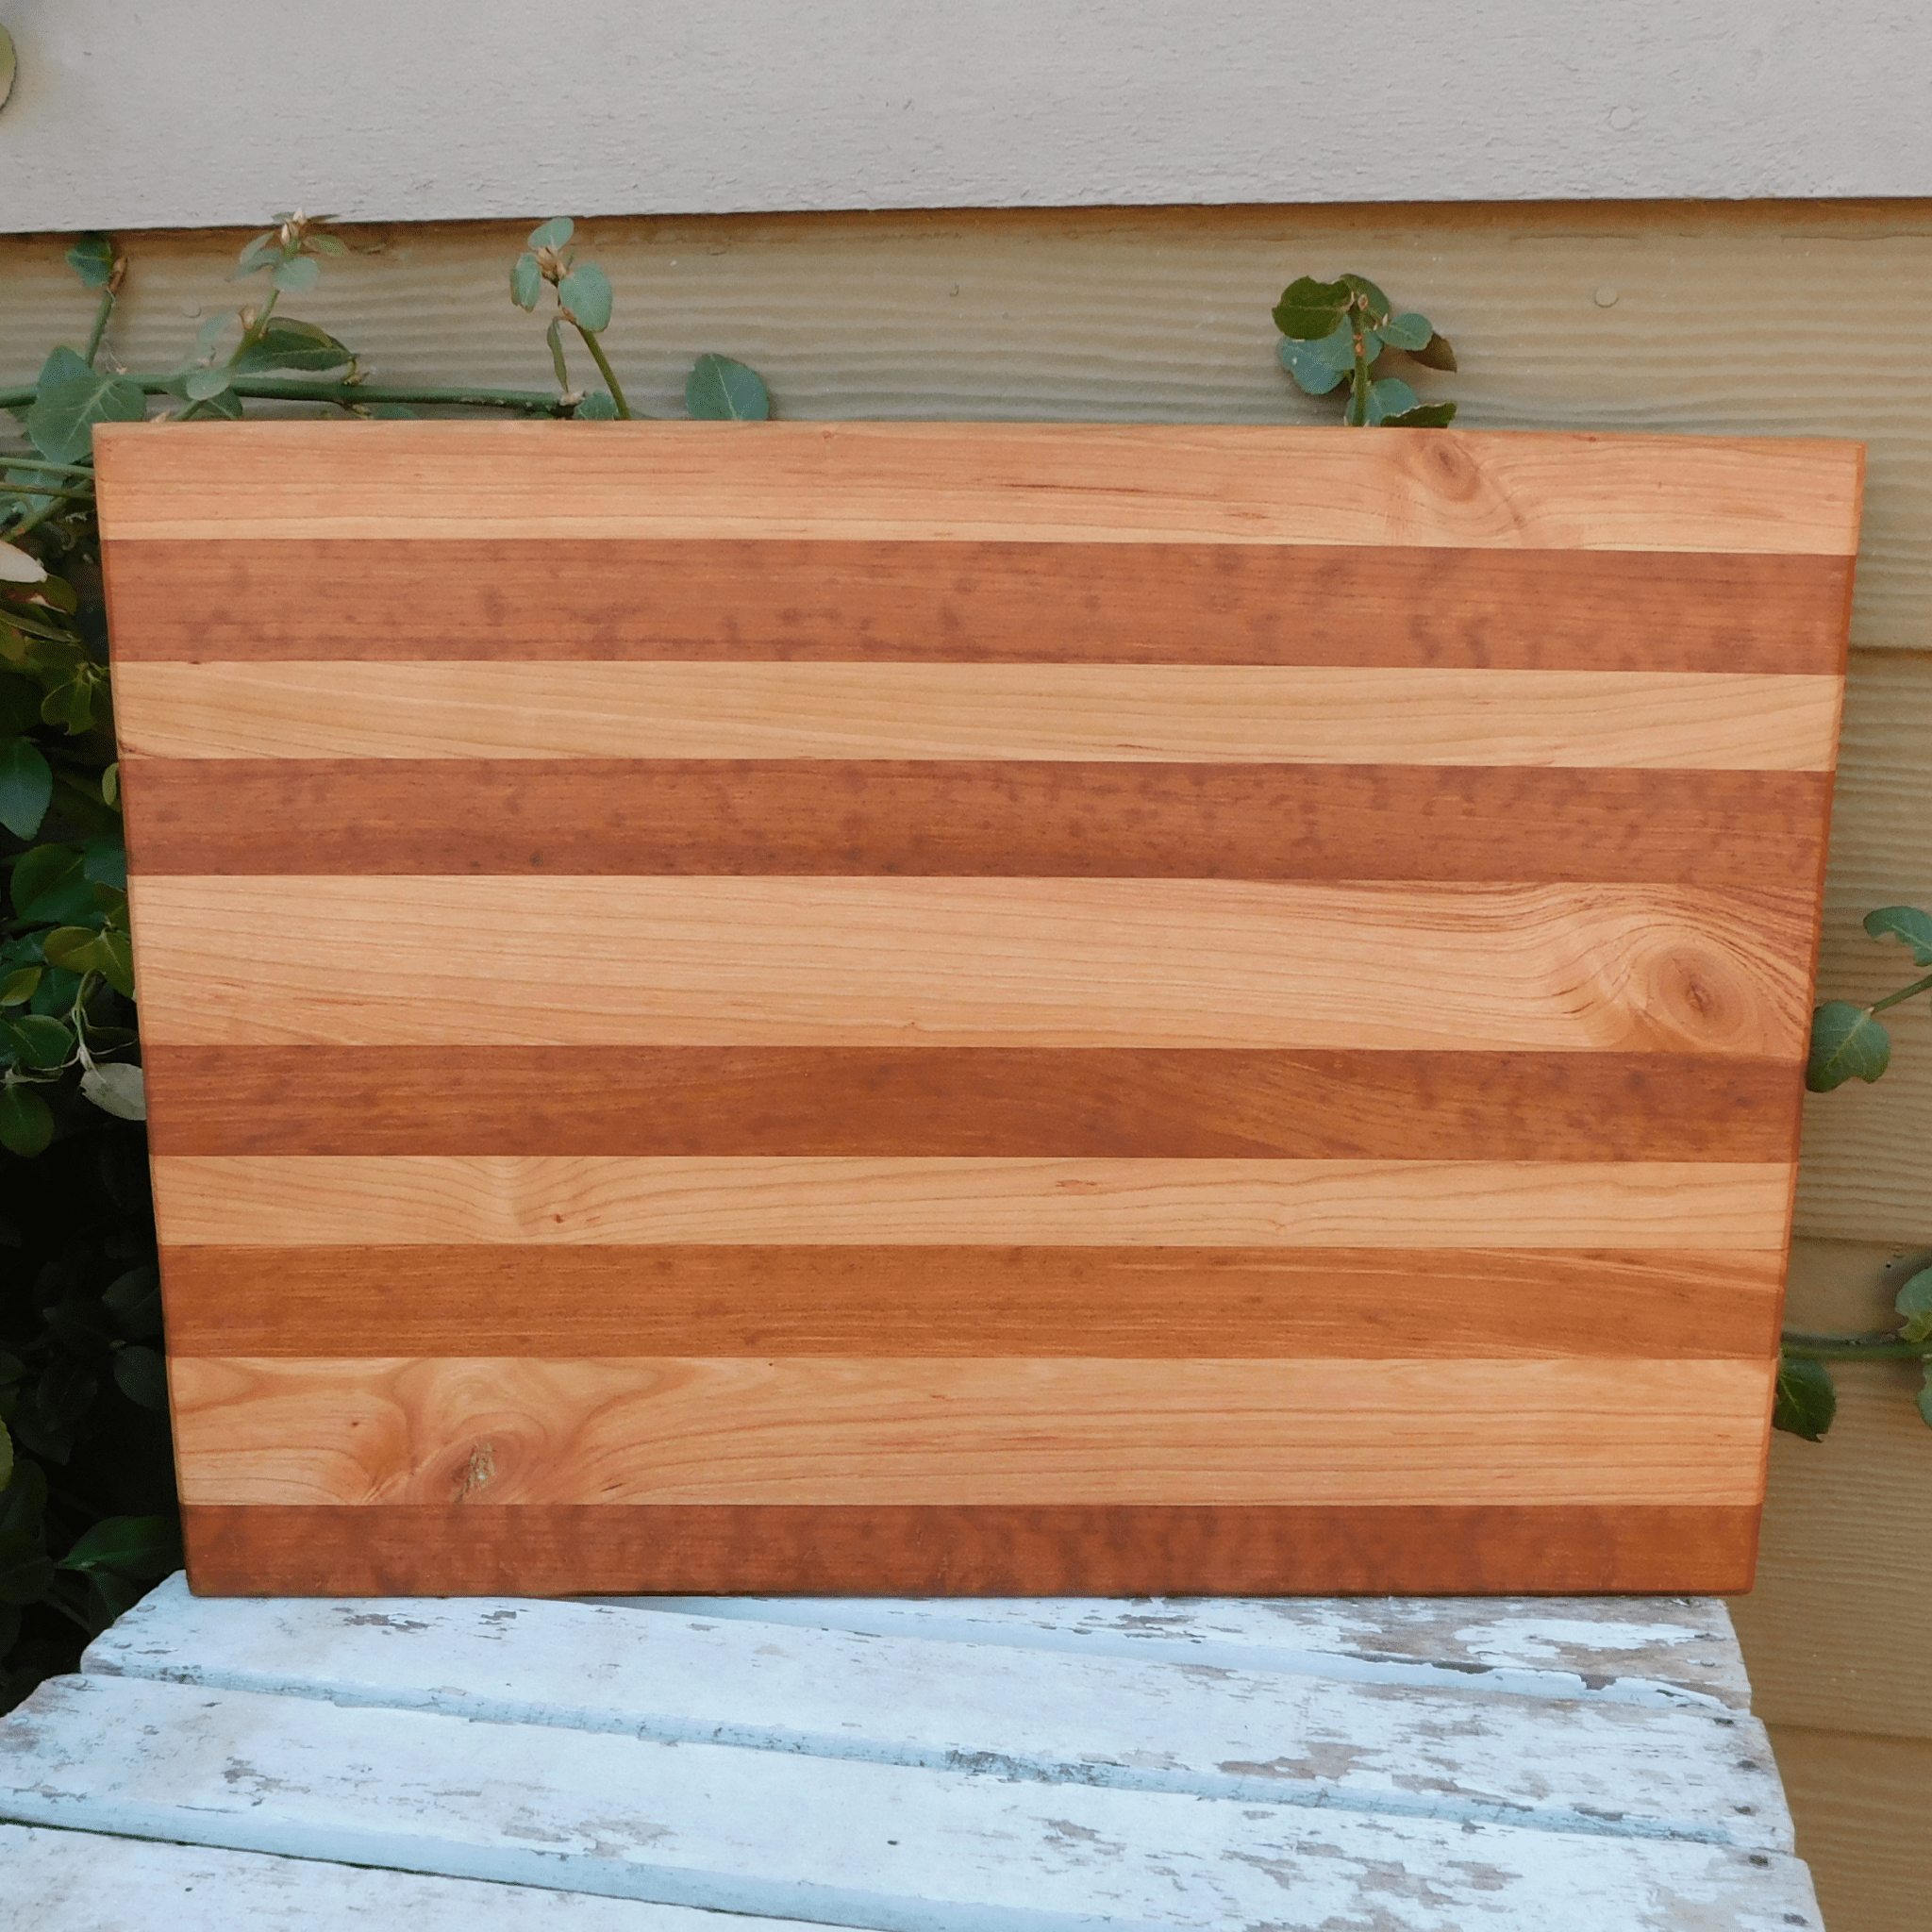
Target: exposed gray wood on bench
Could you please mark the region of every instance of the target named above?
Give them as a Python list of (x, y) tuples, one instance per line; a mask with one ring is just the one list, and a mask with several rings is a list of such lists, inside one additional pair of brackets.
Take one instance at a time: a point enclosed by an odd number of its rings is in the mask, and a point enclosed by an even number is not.
[(1389, 1599), (1062, 1599), (975, 1600), (636, 1597), (599, 1600), (638, 1608), (781, 1622), (818, 1627), (1287, 1672), (1352, 1680), (1659, 1705), (1705, 1704), (1749, 1709), (1749, 1687), (1727, 1611), (1711, 1598)]
[(1419, 1817), (1486, 1820), (1572, 1832), (1685, 1839), (1789, 1852), (1791, 1827), (1767, 1740), (1756, 1720), (1725, 1711), (1669, 1710), (1363, 1683), (1135, 1656), (1124, 1657), (821, 1629), (696, 1607), (642, 1618), (623, 1607), (512, 1600), (194, 1600), (178, 1578), (161, 1587), (89, 1650), (87, 1671), (470, 1718), (934, 1769), (970, 1769), (1052, 1785), (1081, 1784)]
[(0, 1814), (30, 1823), (878, 1928), (883, 1932), (1065, 1932), (1101, 1921), (1125, 1926), (1374, 1926), (1386, 1932), (1632, 1932), (1639, 1928), (1817, 1927), (1804, 1867), (1776, 1853), (1421, 1819), (1390, 1819), (1146, 1791), (1038, 1783), (705, 1744), (684, 1744), (150, 1681), (92, 1675), (51, 1681), (0, 1728)]
[(128, 1932), (136, 1926), (168, 1932), (317, 1932), (369, 1927), (393, 1932), (492, 1932), (513, 1926), (520, 1932), (785, 1932), (781, 1923), (585, 1894), (509, 1887), (314, 1860), (41, 1828), (0, 1825), (0, 1888), (10, 1924), (39, 1932)]

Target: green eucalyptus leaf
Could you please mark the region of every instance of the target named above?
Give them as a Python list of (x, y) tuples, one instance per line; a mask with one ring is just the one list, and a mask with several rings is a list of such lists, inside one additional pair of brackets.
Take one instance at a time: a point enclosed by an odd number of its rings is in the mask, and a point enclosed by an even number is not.
[(1383, 341), (1397, 349), (1412, 352), (1425, 347), (1433, 335), (1432, 327), (1425, 317), (1411, 311), (1391, 317), (1379, 329)]
[(194, 355), (197, 362), (211, 357), (220, 339), (235, 317), (235, 311), (222, 311), (206, 318), (196, 332)]
[(698, 358), (687, 379), (683, 396), (691, 417), (701, 420), (765, 421), (771, 416), (771, 400), (764, 381), (747, 365), (709, 352)]
[(321, 275), (321, 266), (312, 257), (299, 256), (293, 258), (281, 260), (272, 271), (271, 281), (276, 289), (286, 293), (294, 294), (305, 292), (315, 285)]
[(400, 403), (388, 402), (369, 406), (365, 412), (373, 420), (419, 420), (419, 411)]
[(13, 1081), (0, 1087), (0, 1146), (16, 1155), (31, 1158), (43, 1152), (52, 1141), (54, 1124), (50, 1109), (38, 1092)]
[[(349, 245), (334, 234), (311, 230), (305, 239), (304, 247), (318, 256), (345, 257), (350, 253)], [(315, 219), (334, 219), (319, 217)]]
[(354, 360), (352, 352), (320, 326), (292, 318), (272, 318), (257, 341), (239, 354), (230, 365), (235, 374), (276, 370), (325, 373), (342, 368)]
[(1346, 374), (1353, 369), (1355, 360), (1355, 331), (1344, 322), (1328, 334), (1306, 345), (1308, 351), (1339, 374)]
[(125, 1395), (140, 1407), (164, 1412), (168, 1406), (168, 1391), (163, 1358), (156, 1350), (137, 1344), (118, 1349), (112, 1357), (112, 1371), (115, 1382)]
[(26, 737), (16, 737), (0, 745), (0, 824), (18, 838), (30, 840), (39, 829), (52, 797), (52, 772), (40, 749)]
[(75, 1572), (111, 1571), (131, 1577), (158, 1580), (178, 1566), (180, 1546), (178, 1524), (173, 1517), (111, 1517), (95, 1524), (76, 1540), (58, 1567)]
[(185, 377), (184, 388), (186, 395), (193, 401), (208, 401), (227, 391), (231, 382), (231, 372), (225, 367), (195, 369)]
[(546, 330), (546, 341), (550, 349), (555, 375), (560, 391), (569, 393), (570, 382), (561, 336), (561, 317), (552, 319)]
[(125, 891), (127, 883), (126, 853), (124, 841), (119, 837), (98, 837), (89, 841), (82, 850), (82, 875), (89, 883), (97, 887), (109, 887)]
[(1773, 1427), (1815, 1442), (1828, 1431), (1835, 1417), (1837, 1403), (1835, 1387), (1824, 1363), (1814, 1360), (1786, 1357), (1781, 1358), (1777, 1372)]
[(80, 279), (84, 289), (94, 290), (104, 288), (112, 277), (115, 257), (112, 240), (105, 233), (93, 232), (83, 236), (65, 252), (65, 261)]
[(72, 1295), (42, 1309), (42, 1319), (59, 1342), (75, 1356), (92, 1356), (105, 1353), (116, 1339), (105, 1309), (98, 1301)]
[(64, 924), (46, 934), (42, 942), (44, 955), (49, 964), (77, 974), (98, 970), (102, 934), (97, 929)]
[(1885, 1026), (1864, 1008), (1844, 1001), (1832, 1001), (1815, 1008), (1805, 1079), (1807, 1090), (1818, 1092), (1831, 1091), (1852, 1077), (1874, 1083), (1886, 1072), (1890, 1053), (1890, 1037)]
[(1932, 1340), (1932, 1267), (1916, 1272), (1902, 1287), (1895, 1299), (1894, 1308), (1905, 1319), (1899, 1332), (1899, 1340), (1914, 1343)]
[(81, 371), (48, 381), (44, 370), (36, 401), (26, 413), (24, 425), (36, 449), (52, 462), (81, 463), (92, 454), (92, 429), (96, 423), (139, 421), (145, 415), (146, 398), (138, 385), (111, 373), (91, 370), (75, 356)]
[(123, 1336), (130, 1340), (145, 1340), (158, 1333), (162, 1325), (162, 1307), (158, 1271), (153, 1265), (143, 1265), (123, 1274), (103, 1292), (102, 1299)]
[(1456, 356), (1448, 340), (1438, 333), (1432, 333), (1427, 343), (1421, 348), (1410, 351), (1413, 359), (1423, 366), (1439, 371), (1455, 372), (1457, 366)]
[(1298, 341), (1311, 341), (1327, 335), (1341, 324), (1351, 293), (1344, 280), (1324, 283), (1304, 275), (1290, 284), (1271, 313), (1276, 325), (1283, 335)]
[(611, 317), (612, 291), (605, 273), (593, 264), (584, 263), (575, 267), (562, 278), (558, 288), (558, 300), (580, 328), (588, 333), (596, 334), (608, 327)]
[(37, 377), (37, 387), (44, 388), (48, 385), (88, 376), (94, 373), (84, 358), (73, 347), (62, 344), (50, 351)]
[(569, 218), (555, 218), (540, 225), (528, 237), (526, 246), (532, 251), (547, 248), (554, 250), (563, 247), (571, 241), (575, 231), (574, 222)]
[[(48, 1488), (44, 1473), (36, 1462), (16, 1462), (12, 1481), (0, 1495), (0, 1536), (16, 1535), (39, 1536)], [(24, 1374), (24, 1365), (8, 1356), (0, 1359)], [(22, 1379), (22, 1374), (0, 1375), (0, 1386)]]
[[(98, 970), (116, 991), (132, 999), (135, 991), (130, 935), (125, 931), (110, 929), (101, 934), (101, 957)], [(102, 1091), (141, 1093), (140, 1068), (132, 1067), (121, 1070), (124, 1074), (134, 1076), (102, 1088), (100, 1080), (91, 1087), (89, 1077), (82, 1077), (81, 1091), (110, 1112), (122, 1112), (125, 1118), (145, 1118), (144, 1102), (139, 1114), (109, 1104), (99, 1096)], [(93, 1071), (105, 1080), (109, 1069), (102, 1068)]]
[(24, 1605), (41, 1601), (54, 1579), (55, 1567), (47, 1556), (39, 1533), (11, 1532), (0, 1535), (0, 1604)]
[(1385, 419), (1383, 426), (1427, 427), (1441, 428), (1448, 426), (1456, 416), (1457, 406), (1454, 401), (1422, 405)]
[(1916, 1406), (1923, 1421), (1932, 1426), (1932, 1365), (1928, 1365), (1922, 1387), (1916, 1398)]
[(11, 895), (17, 916), (31, 923), (51, 923), (82, 917), (92, 908), (92, 890), (84, 875), (84, 855), (75, 845), (52, 843), (34, 846), (15, 862), (11, 877)]
[(242, 279), (282, 259), (278, 231), (269, 230), (255, 237), (239, 252), (237, 267), (227, 278), (232, 281)]
[(587, 392), (573, 411), (575, 421), (602, 421), (618, 420), (619, 414), (614, 399), (605, 391), (598, 390)]
[(22, 1004), (30, 999), (41, 979), (42, 973), (39, 967), (25, 967), (8, 974), (0, 984), (0, 1007)]
[(57, 1017), (71, 1011), (79, 993), (82, 976), (63, 969), (49, 969), (29, 1003), (31, 1011)]
[(78, 736), (90, 729), (94, 722), (92, 708), (93, 678), (82, 676), (56, 686), (44, 696), (42, 707), (42, 718), (46, 724), (62, 725), (70, 736)]
[(31, 594), (67, 615), (73, 615), (78, 608), (78, 596), (74, 587), (66, 578), (50, 575), (34, 586)]
[(525, 253), (515, 261), (510, 272), (510, 286), (512, 298), (516, 305), (525, 310), (533, 309), (541, 293), (543, 279), (541, 266), (534, 253)]
[(1907, 906), (1892, 906), (1879, 908), (1868, 914), (1863, 923), (1866, 932), (1874, 938), (1895, 937), (1911, 950), (1916, 963), (1922, 967), (1932, 966), (1932, 916), (1919, 908)]
[(1370, 385), (1364, 411), (1364, 422), (1371, 426), (1382, 424), (1394, 415), (1419, 408), (1419, 399), (1410, 385), (1396, 378), (1383, 378)]
[(1371, 320), (1378, 324), (1389, 316), (1391, 309), (1389, 299), (1379, 287), (1364, 277), (1344, 273), (1339, 279), (1351, 294), (1361, 297), (1366, 302)]
[(1345, 379), (1345, 369), (1338, 369), (1319, 353), (1319, 345), (1284, 336), (1277, 345), (1277, 356), (1283, 367), (1303, 391), (1312, 396), (1329, 393)]
[(4, 1037), (27, 1065), (43, 1070), (63, 1066), (74, 1051), (74, 1036), (66, 1025), (56, 1018), (28, 1013), (11, 1021), (0, 1021), (0, 1037)]

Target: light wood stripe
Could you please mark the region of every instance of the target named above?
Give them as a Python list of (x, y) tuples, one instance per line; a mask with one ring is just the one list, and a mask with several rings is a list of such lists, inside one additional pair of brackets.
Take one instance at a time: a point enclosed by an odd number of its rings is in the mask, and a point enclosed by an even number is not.
[(1422, 1506), (1378, 1499), (1357, 1504), (1211, 1507), (1100, 1505), (1014, 1507), (491, 1505), (190, 1507), (184, 1513), (190, 1572), (196, 1592), (216, 1595), (571, 1594), (636, 1592), (1022, 1595), (1307, 1594), (1733, 1593), (1750, 1589), (1759, 1514), (1756, 1506)]
[(283, 662), (130, 663), (115, 673), (122, 748), (131, 758), (1027, 759), (1825, 771), (1834, 758), (1841, 680), (1826, 675), (1191, 665), (584, 662)]
[(155, 1159), (158, 1234), (164, 1245), (759, 1243), (1045, 1244), (1475, 1247), (1504, 1230), (1519, 1249), (1782, 1249), (1792, 1169), (1784, 1163), (1179, 1160), (688, 1157), (172, 1156)]
[(771, 540), (441, 540), (431, 552), (405, 536), (360, 541), (221, 539), (149, 543), (113, 578), (112, 643), (116, 667), (139, 659), (636, 659), (1286, 664), (1541, 670), (1843, 673), (1850, 558), (1793, 556), (1291, 545), (782, 541)]
[(1369, 448), (1348, 428), (951, 424), (209, 424), (160, 444), (144, 425), (104, 425), (97, 448), (104, 522), (116, 544), (208, 537), (416, 539), (716, 537), (1381, 544), (1853, 555), (1863, 454), (1857, 443), (1387, 430)]
[(153, 1151), (165, 1154), (841, 1155), (1361, 1158), (1594, 1160), (1786, 1160), (1795, 1158), (1799, 1069), (1790, 1062), (1704, 1056), (1140, 1049), (600, 1047), (177, 1047), (148, 1041), (143, 1056)]
[(1415, 1505), (1740, 1505), (1761, 1499), (1760, 1445), (1773, 1373), (1764, 1361), (1107, 1361), (952, 1358), (941, 1361), (817, 1357), (807, 1359), (287, 1359), (176, 1357), (171, 1371), (186, 1503), (193, 1506), (359, 1504), (1186, 1504), (1208, 1506), (1363, 1502), (1397, 1495)]
[(1614, 887), (1261, 886), (1196, 879), (885, 879), (136, 878), (134, 932), (143, 1037), (169, 1045), (888, 1045), (1360, 1047), (1728, 1053), (1749, 1058), (1802, 1058), (1809, 1007), (1809, 891), (1781, 896)]
[(170, 1247), (163, 1262), (169, 1345), (187, 1356), (760, 1356), (1224, 1357), (1767, 1357), (1775, 1347), (1784, 1258), (1776, 1249), (1526, 1251), (1486, 1249), (768, 1245), (549, 1246), (469, 1244), (445, 1246)]
[(125, 759), (121, 778), (131, 861), (142, 874), (782, 874), (1605, 882), (1748, 888), (1817, 869), (1830, 785), (1824, 773), (1428, 767), (1415, 765), (527, 759)]

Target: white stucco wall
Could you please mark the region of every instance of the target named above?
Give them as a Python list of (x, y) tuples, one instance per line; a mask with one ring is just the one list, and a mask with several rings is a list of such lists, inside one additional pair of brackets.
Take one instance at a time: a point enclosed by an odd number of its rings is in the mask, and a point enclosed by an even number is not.
[(1795, 0), (1443, 0), (1432, 5), (1353, 8), (1326, 0), (0, 0), (21, 58), (14, 98), (0, 113), (0, 230), (252, 223), (291, 201), (360, 220), (865, 208), (1634, 197), (1932, 195), (1932, 6)]

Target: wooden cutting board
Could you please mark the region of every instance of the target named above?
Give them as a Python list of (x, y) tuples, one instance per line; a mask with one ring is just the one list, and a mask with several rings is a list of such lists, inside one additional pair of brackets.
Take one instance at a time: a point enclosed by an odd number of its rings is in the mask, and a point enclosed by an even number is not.
[(192, 1583), (203, 1592), (1737, 1591), (1749, 1586), (1764, 1462), (1857, 510), (1861, 452), (1844, 443), (1241, 427), (446, 424), (106, 426), (98, 453), (175, 1415)]

